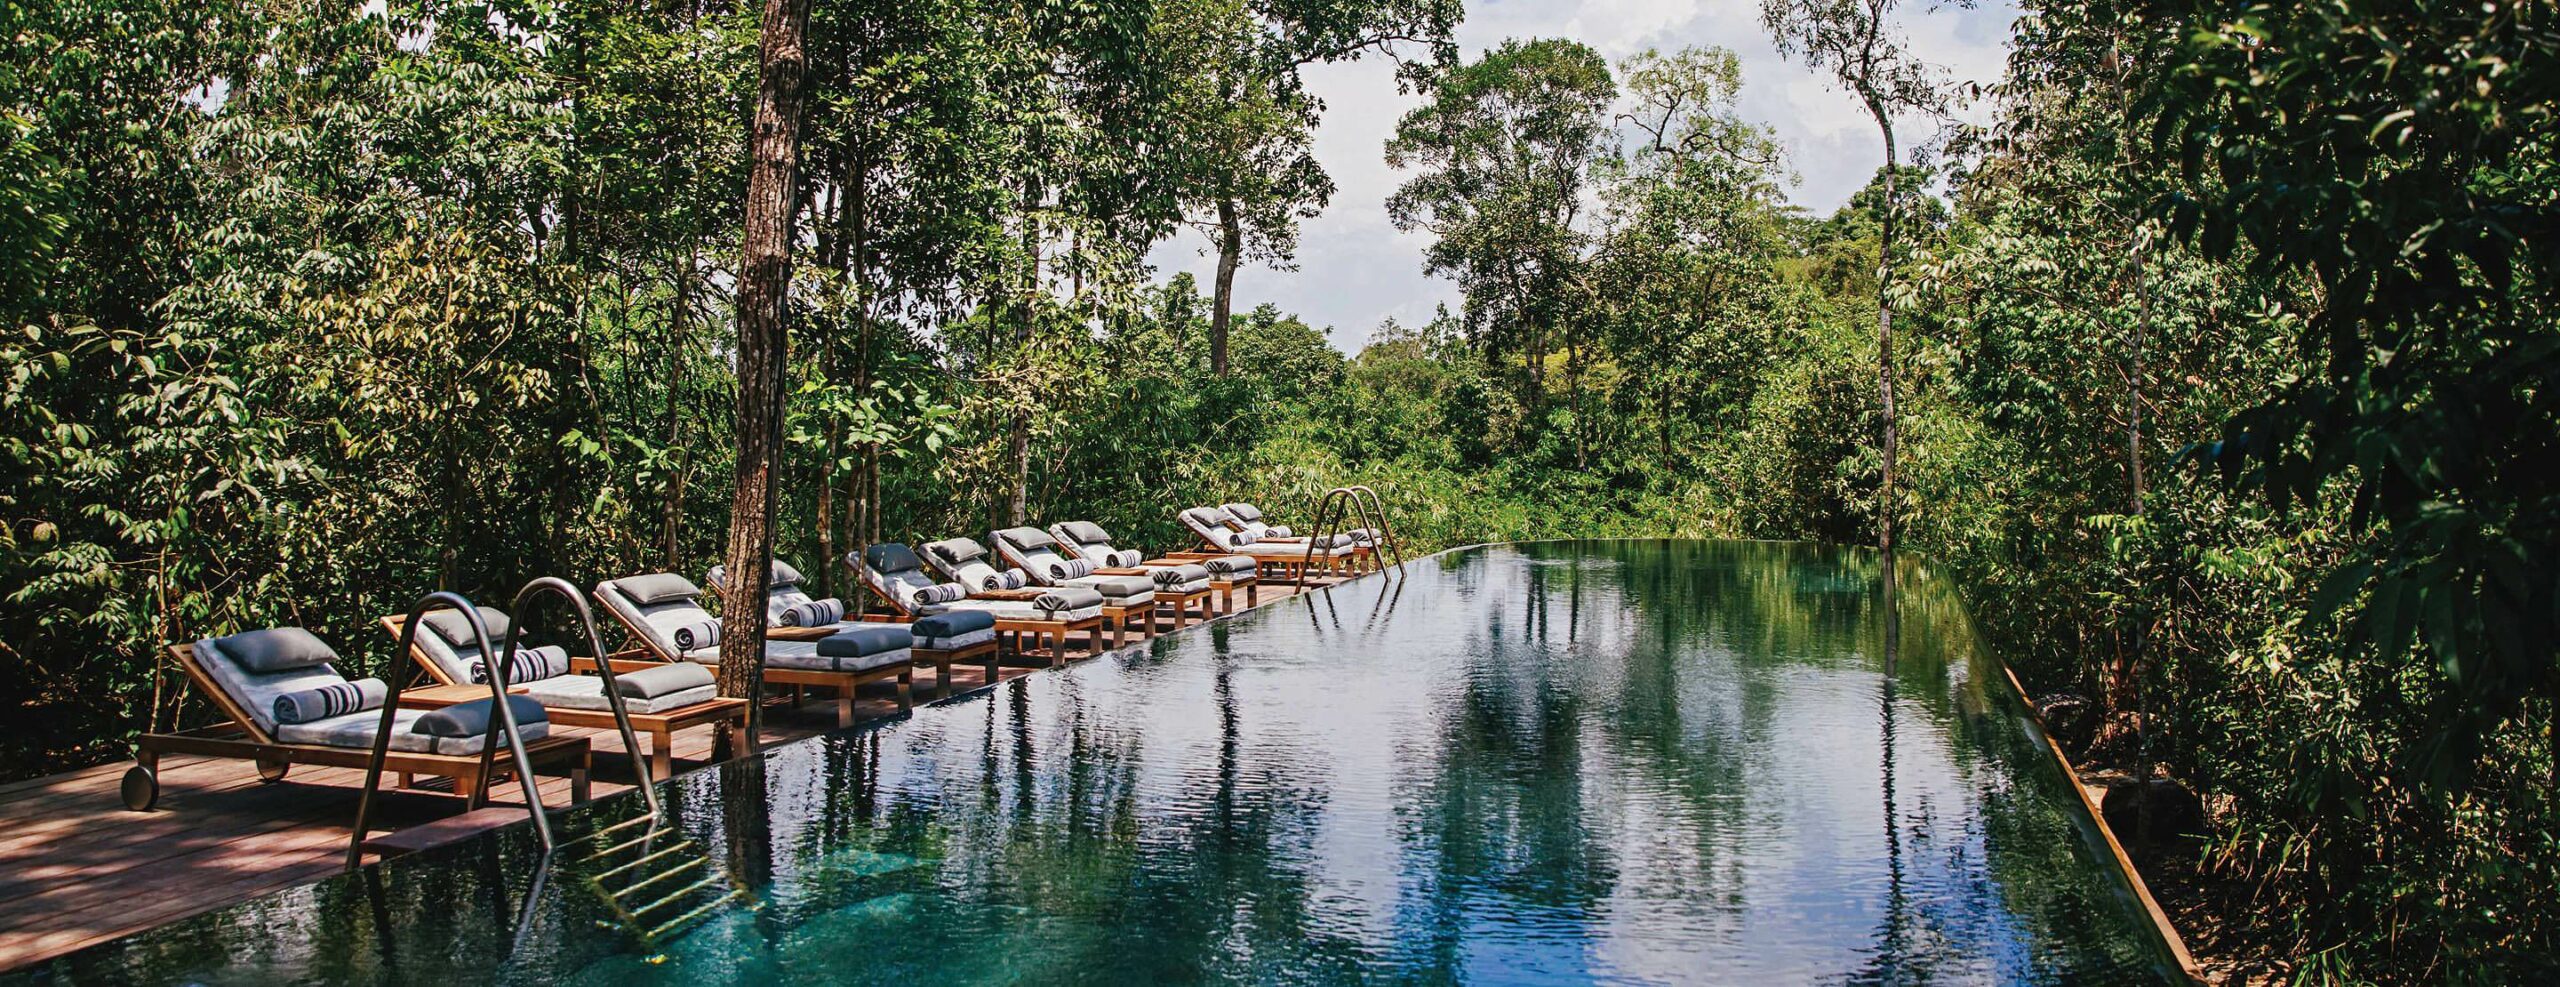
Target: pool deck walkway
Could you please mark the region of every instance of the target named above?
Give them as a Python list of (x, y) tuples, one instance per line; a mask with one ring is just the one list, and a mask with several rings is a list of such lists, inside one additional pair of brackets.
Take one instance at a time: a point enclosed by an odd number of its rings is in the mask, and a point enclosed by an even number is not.
[[(119, 782), (130, 760), (0, 786), (0, 971), (17, 969), (112, 939), (329, 876), (341, 870), (363, 771), (297, 766), (283, 782), (264, 785), (248, 762), (175, 755), (161, 760), (161, 799), (150, 812), (131, 812), (120, 802)], [(559, 728), (554, 733), (590, 737), (594, 753), (592, 798), (630, 791), (636, 777), (614, 731)], [(377, 834), (454, 818), (461, 804), (447, 795), (385, 791)], [(769, 748), (833, 729), (825, 704), (799, 708), (767, 707), (762, 741)], [(675, 746), (677, 773), (707, 765), (711, 755), (709, 730), (680, 733)], [(510, 782), (495, 789), (491, 804), (517, 810), (487, 813), (470, 821), (496, 827), (524, 819), (519, 787)], [(856, 711), (865, 720), (896, 712), (886, 687), (865, 691)], [(567, 804), (570, 779), (543, 775), (539, 789), (546, 806)], [(983, 667), (953, 669), (954, 693), (985, 686)], [(1282, 583), (1260, 586), (1259, 603), (1265, 606), (1305, 590)], [(455, 841), (478, 833), (478, 826), (441, 827), (435, 834)], [(1038, 670), (1008, 664), (999, 675), (1007, 679)], [(929, 670), (917, 684), (929, 690)]]

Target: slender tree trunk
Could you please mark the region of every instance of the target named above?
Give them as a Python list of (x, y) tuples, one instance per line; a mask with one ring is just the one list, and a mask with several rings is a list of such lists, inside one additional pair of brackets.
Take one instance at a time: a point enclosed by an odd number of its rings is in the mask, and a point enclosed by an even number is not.
[(694, 280), (696, 257), (689, 248), (675, 284), (675, 302), (671, 318), (665, 433), (667, 446), (676, 450), (663, 510), (662, 542), (666, 571), (682, 571), (681, 536), (685, 492), (691, 461), (691, 447), (682, 445), (681, 399), (687, 368), (684, 352), (689, 339), (689, 323), (692, 307), (691, 288)]
[(1218, 259), (1215, 277), (1213, 310), (1209, 334), (1209, 356), (1213, 375), (1223, 377), (1229, 374), (1229, 334), (1233, 304), (1233, 282), (1240, 260), (1242, 245), (1241, 225), (1236, 202), (1230, 197), (1222, 197), (1217, 203), (1219, 224)]
[[(1030, 264), (1021, 299), (1015, 344), (1017, 355), (1026, 360), (1030, 358), (1028, 345), (1033, 337), (1041, 272), (1040, 227), (1036, 212), (1040, 197), (1034, 188), (1026, 186), (1022, 205), (1024, 213), (1024, 244)], [(1017, 400), (1011, 415), (1008, 440), (1009, 489), (1006, 508), (1002, 516), (1007, 526), (1024, 526), (1027, 518), (1027, 482), (1030, 457), (1028, 427), (1029, 401)]]
[(2144, 363), (2151, 294), (2146, 279), (2145, 251), (2137, 248), (2132, 259), (2135, 287), (2138, 293), (2136, 319), (2132, 328), (2130, 364), (2127, 382), (2127, 461), (2129, 485), (2128, 515), (2143, 514), (2146, 485), (2141, 444)]
[(1870, 107), (1883, 137), (1886, 158), (1883, 214), (1878, 259), (1877, 315), (1879, 358), (1879, 388), (1882, 418), (1881, 447), (1882, 465), (1878, 517), (1879, 548), (1890, 554), (1895, 544), (1895, 488), (1898, 435), (1890, 299), (1894, 237), (1898, 207), (1897, 149), (1889, 112), (1881, 105), (1870, 101)]
[[(795, 185), (806, 68), (804, 40), (810, 0), (765, 0), (761, 25), (759, 97), (751, 137), (752, 163), (747, 192), (738, 283), (737, 424), (738, 455), (725, 566), (728, 573), (720, 651), (720, 694), (750, 699), (746, 728), (751, 737), (760, 727), (760, 695), (766, 626), (764, 602), (768, 587), (782, 420), (791, 234), (797, 202)], [(720, 747), (737, 750), (724, 728)]]

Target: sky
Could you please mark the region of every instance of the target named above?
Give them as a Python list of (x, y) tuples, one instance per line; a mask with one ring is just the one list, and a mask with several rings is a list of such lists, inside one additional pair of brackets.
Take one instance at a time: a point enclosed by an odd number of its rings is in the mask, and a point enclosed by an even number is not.
[[(1302, 224), (1296, 271), (1244, 266), (1236, 276), (1236, 309), (1241, 313), (1267, 301), (1327, 330), (1335, 347), (1356, 353), (1380, 320), (1390, 317), (1409, 325), (1427, 322), (1438, 304), (1458, 305), (1454, 285), (1422, 271), (1428, 233), (1399, 233), (1388, 219), (1384, 201), (1407, 176), (1385, 165), (1382, 150), (1398, 119), (1421, 100), (1398, 92), (1391, 62), (1375, 57), (1352, 63), (1312, 66), (1305, 75), (1310, 89), (1326, 103), (1314, 153), (1338, 186), (1324, 214)], [(1881, 163), (1881, 140), (1861, 107), (1821, 75), (1778, 56), (1759, 20), (1759, 0), (1478, 0), (1470, 3), (1456, 37), (1466, 59), (1510, 38), (1563, 37), (1585, 42), (1615, 63), (1644, 50), (1709, 45), (1731, 49), (1739, 56), (1744, 76), (1738, 111), (1747, 119), (1770, 126), (1787, 149), (1789, 169), (1797, 176), (1790, 201), (1819, 215), (1834, 210), (1869, 179)], [(1899, 26), (1914, 52), (1954, 81), (1996, 82), (2004, 66), (2006, 37), (2018, 12), (2011, 3), (1990, 0), (1967, 9), (1908, 2)], [(1215, 262), (1204, 236), (1188, 231), (1155, 249), (1150, 258), (1162, 278), (1187, 269), (1207, 292)], [(1914, 119), (1896, 126), (1905, 148), (1940, 131), (1937, 123)], [(1981, 123), (1988, 110), (1969, 106), (1958, 117)]]

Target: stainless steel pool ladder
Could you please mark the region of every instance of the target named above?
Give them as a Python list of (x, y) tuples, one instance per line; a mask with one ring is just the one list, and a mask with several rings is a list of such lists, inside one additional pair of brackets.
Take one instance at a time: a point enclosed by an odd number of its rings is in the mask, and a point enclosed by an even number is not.
[[(485, 664), (493, 704), (489, 730), (481, 746), (481, 777), (487, 778), (499, 740), (503, 737), (511, 755), (533, 825), (547, 856), (554, 845), (553, 836), (540, 797), (530, 759), (512, 709), (506, 700), (505, 661), (491, 662), (484, 657), (493, 654), (486, 627), (470, 600), (449, 591), (437, 591), (418, 598), (408, 613), (393, 661), (403, 661), (410, 655), (422, 616), (439, 608), (458, 609), (468, 621)], [(394, 674), (385, 678), (387, 689), (347, 852), (347, 868), (351, 871), (360, 867), (371, 815), (399, 709), (401, 684), (408, 676)]]
[(530, 610), (546, 593), (566, 599), (583, 632), (602, 682), (602, 691), (615, 719), (620, 738), (632, 765), (638, 788), (652, 820), (663, 820), (664, 812), (650, 768), (637, 739), (624, 696), (619, 691), (613, 663), (601, 643), (601, 636), (586, 595), (562, 578), (546, 576), (529, 581), (514, 598), (505, 655), (510, 662), (516, 653)]
[(1342, 524), (1357, 515), (1361, 526), (1373, 533), (1371, 554), (1384, 570), (1388, 553), (1393, 552), (1394, 565), (1400, 570), (1405, 560), (1385, 519), (1383, 506), (1374, 490), (1364, 485), (1331, 488), (1319, 502), (1299, 571), (1303, 574), (1313, 565), (1318, 547), (1341, 533)]

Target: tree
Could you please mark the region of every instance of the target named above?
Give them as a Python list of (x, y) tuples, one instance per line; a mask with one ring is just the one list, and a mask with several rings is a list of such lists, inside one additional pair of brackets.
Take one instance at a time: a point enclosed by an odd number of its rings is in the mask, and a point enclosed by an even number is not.
[(1575, 301), (1586, 295), (1582, 269), (1590, 237), (1580, 224), (1592, 166), (1608, 154), (1606, 114), (1616, 92), (1607, 63), (1590, 47), (1571, 40), (1509, 41), (1475, 61), (1438, 75), (1427, 103), (1405, 114), (1385, 149), (1389, 165), (1420, 170), (1387, 200), (1390, 217), (1400, 230), (1426, 229), (1438, 237), (1425, 256), (1429, 272), (1455, 277), (1464, 293), (1466, 330), (1492, 367), (1515, 357), (1521, 362), (1515, 389), (1534, 429), (1542, 426), (1547, 353), (1560, 336), (1579, 354), (1578, 337), (1565, 322), (1580, 314)]
[[(1831, 72), (1835, 81), (1857, 97), (1880, 131), (1884, 146), (1885, 203), (1896, 203), (1898, 156), (1894, 116), (1905, 111), (1936, 111), (1944, 104), (1931, 70), (1913, 58), (1889, 24), (1899, 0), (1764, 0), (1762, 18), (1780, 52)], [(1882, 471), (1877, 514), (1879, 548), (1889, 552), (1894, 544), (1897, 432), (1891, 298), (1896, 226), (1893, 208), (1885, 208), (1880, 215), (1876, 299)]]
[(1226, 376), (1235, 273), (1246, 259), (1286, 266), (1294, 254), (1298, 220), (1312, 217), (1325, 206), (1335, 186), (1312, 154), (1312, 138), (1323, 107), (1304, 88), (1301, 72), (1307, 65), (1357, 59), (1367, 53), (1425, 45), (1436, 64), (1455, 57), (1450, 34), (1463, 12), (1458, 0), (1167, 0), (1151, 37), (1156, 49), (1166, 54), (1183, 207), (1209, 214), (1194, 224), (1210, 237), (1217, 255), (1208, 346), (1212, 374)]
[(765, 0), (759, 50), (759, 88), (750, 147), (753, 163), (748, 180), (738, 282), (737, 457), (725, 567), (727, 573), (719, 671), (720, 694), (750, 699), (745, 729), (751, 738), (758, 729), (766, 624), (766, 600), (772, 555), (777, 479), (781, 459), (792, 233), (798, 202), (796, 181), (807, 59), (804, 43), (810, 0)]

